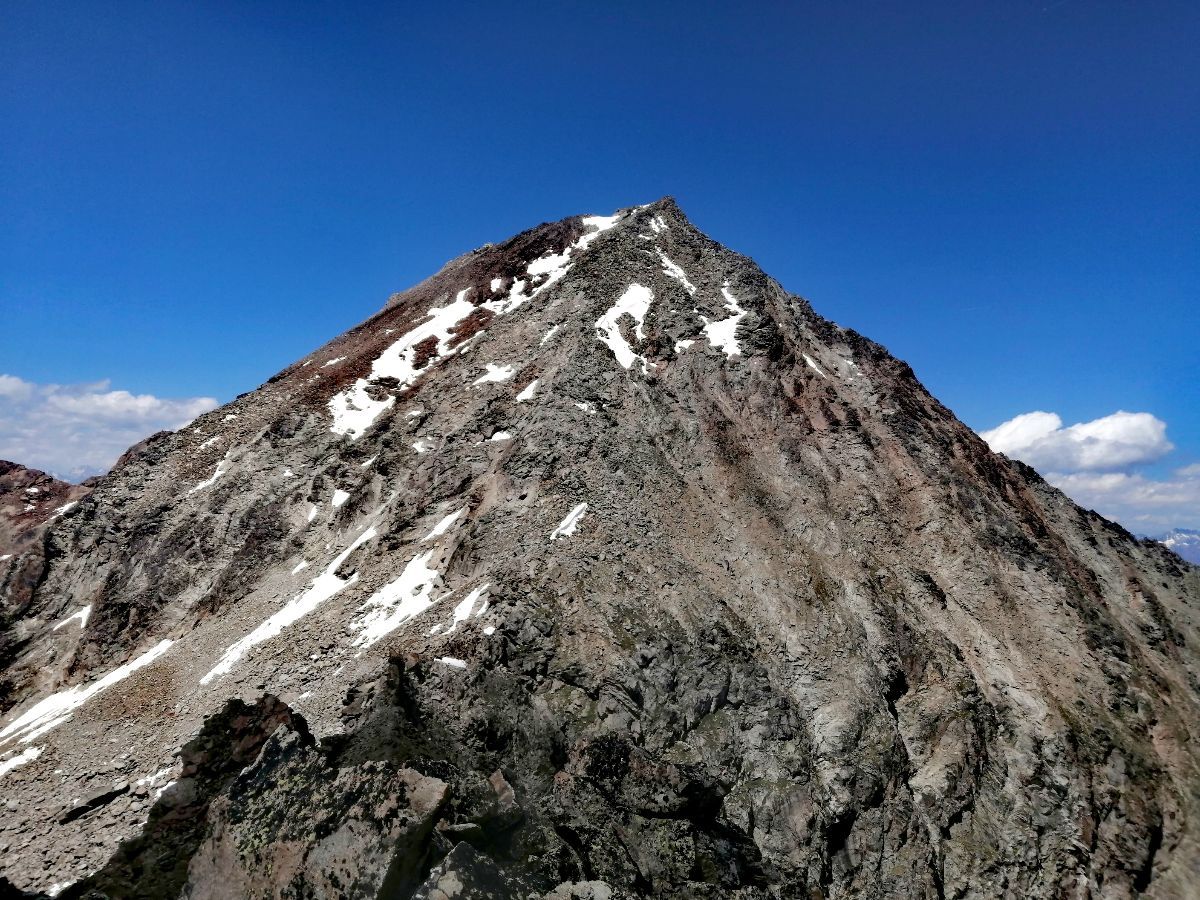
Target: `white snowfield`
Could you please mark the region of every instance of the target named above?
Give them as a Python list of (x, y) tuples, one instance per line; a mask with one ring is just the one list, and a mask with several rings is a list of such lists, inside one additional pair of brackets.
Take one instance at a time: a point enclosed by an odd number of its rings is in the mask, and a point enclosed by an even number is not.
[(432, 307), (427, 314), (429, 318), (405, 334), (388, 348), (373, 363), (369, 378), (360, 378), (350, 387), (330, 399), (329, 408), (333, 418), (332, 431), (355, 440), (367, 430), (378, 416), (394, 404), (396, 398), (391, 395), (379, 400), (373, 400), (366, 391), (371, 380), (387, 377), (395, 378), (400, 389), (410, 386), (422, 371), (415, 368), (416, 346), (432, 337), (439, 341), (432, 358), (426, 363), (426, 369), (447, 351), (453, 329), (477, 308), (466, 299), (467, 290), (461, 290), (454, 301), (442, 307)]
[(697, 290), (680, 267), (667, 257), (665, 253), (659, 248), (654, 247), (662, 263), (664, 273), (680, 282), (689, 294), (694, 296)]
[(222, 476), (228, 472), (228, 465), (227, 460), (223, 459), (217, 465), (216, 469), (211, 477), (193, 486), (188, 493), (193, 493), (211, 486)]
[(426, 536), (421, 539), (421, 544), (436, 539), (446, 533), (455, 522), (466, 513), (467, 507), (463, 507), (443, 518)]
[(729, 357), (741, 354), (741, 348), (736, 336), (736, 330), (746, 312), (728, 289), (728, 281), (722, 286), (722, 292), (727, 308), (731, 314), (728, 318), (716, 321), (711, 321), (702, 316), (705, 333), (711, 346), (722, 350)]
[[(400, 390), (412, 385), (419, 376), (430, 369), (448, 352), (454, 329), (477, 308), (486, 309), (499, 316), (511, 313), (567, 274), (574, 258), (604, 232), (617, 224), (621, 216), (585, 216), (582, 221), (586, 232), (562, 251), (545, 254), (527, 265), (526, 278), (514, 281), (507, 295), (490, 298), (477, 307), (466, 299), (469, 289), (461, 290), (454, 301), (443, 307), (434, 307), (429, 310), (427, 320), (419, 324), (390, 345), (374, 362), (368, 378), (358, 378), (353, 385), (333, 396), (327, 405), (332, 417), (331, 431), (354, 440), (363, 435), (380, 415), (395, 403), (395, 396), (391, 394), (380, 400), (373, 400), (366, 391), (372, 381), (386, 377), (396, 378)], [(417, 344), (436, 336), (437, 347), (425, 366), (418, 371), (414, 366)], [(498, 291), (502, 284), (496, 279), (491, 282), (492, 292)], [(544, 278), (537, 287), (529, 288), (535, 278)]]
[(636, 282), (629, 286), (613, 306), (608, 309), (595, 324), (599, 339), (605, 343), (623, 368), (629, 369), (635, 360), (641, 360), (643, 373), (649, 369), (646, 360), (634, 351), (620, 331), (618, 322), (625, 315), (631, 316), (636, 324), (635, 333), (639, 341), (644, 339), (644, 320), (653, 299), (653, 292), (648, 288)]
[(516, 370), (513, 366), (486, 363), (486, 373), (474, 381), (472, 387), (491, 382), (503, 382), (508, 380), (515, 374)]
[(587, 510), (588, 506), (587, 502), (581, 502), (573, 508), (554, 530), (551, 534), (549, 540), (553, 541), (560, 537), (570, 536), (574, 534), (579, 521)]
[(515, 396), (515, 401), (519, 403), (533, 399), (539, 384), (540, 379), (534, 379), (519, 393)]
[(41, 755), (43, 748), (39, 747), (29, 747), (20, 753), (6, 759), (0, 760), (0, 777), (2, 777), (10, 771), (26, 763), (38, 758)]
[(435, 551), (431, 549), (423, 552), (412, 559), (398, 578), (386, 584), (368, 598), (361, 608), (364, 614), (351, 623), (351, 629), (358, 632), (354, 645), (365, 649), (371, 646), (403, 624), (426, 610), (437, 602), (431, 595), (441, 577), (439, 572), (428, 565)]
[(172, 640), (164, 640), (135, 659), (108, 673), (98, 680), (87, 685), (76, 685), (47, 697), (36, 704), (0, 731), (0, 744), (15, 738), (25, 744), (68, 720), (74, 711), (91, 699), (162, 656), (173, 644)]
[(440, 657), (436, 661), (452, 668), (464, 669), (467, 667), (467, 663), (463, 660), (452, 657)]
[[(464, 599), (457, 604), (453, 612), (453, 619), (451, 625), (443, 634), (449, 634), (455, 631), (461, 623), (470, 619), (473, 613), (475, 617), (481, 616), (487, 609), (489, 604), (485, 596), (491, 584), (486, 583), (471, 591)], [(481, 598), (485, 598), (476, 612), (475, 605)]]
[(823, 378), (827, 378), (826, 374), (811, 356), (805, 353), (806, 354), (802, 354), (808, 366), (814, 370)]
[(290, 601), (251, 632), (230, 646), (211, 670), (201, 678), (200, 684), (208, 684), (214, 679), (231, 671), (241, 658), (252, 648), (278, 635), (285, 628), (295, 623), (346, 587), (354, 583), (358, 577), (357, 571), (348, 579), (339, 578), (335, 572), (357, 548), (377, 535), (376, 529), (371, 525), (344, 550), (314, 579), (306, 590)]
[(63, 627), (72, 621), (78, 619), (80, 629), (85, 629), (92, 610), (92, 605), (88, 604), (72, 614), (63, 619), (54, 625), (52, 630), (56, 631)]
[(350, 495), (347, 491), (340, 489), (335, 489), (331, 498), (331, 504), (335, 509), (341, 506), (349, 499)]

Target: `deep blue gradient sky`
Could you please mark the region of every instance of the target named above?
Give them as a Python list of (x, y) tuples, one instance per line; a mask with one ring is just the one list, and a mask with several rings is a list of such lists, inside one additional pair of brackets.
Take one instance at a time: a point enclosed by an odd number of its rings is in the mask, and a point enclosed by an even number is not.
[(674, 196), (699, 228), (747, 255), (829, 317), (888, 345), (967, 423), (982, 430), (1031, 409), (1058, 412), (1068, 424), (1130, 409), (1166, 420), (1175, 466), (1200, 461), (1200, 244), (1200, 6), (1180, 0), (947, 2), (721, 4), (698, 2), (551, 4), (110, 3), (5, 2), (0, 29), (0, 371), (37, 383), (107, 380), (136, 393), (229, 399), (378, 309), (385, 299), (465, 250), (547, 220)]

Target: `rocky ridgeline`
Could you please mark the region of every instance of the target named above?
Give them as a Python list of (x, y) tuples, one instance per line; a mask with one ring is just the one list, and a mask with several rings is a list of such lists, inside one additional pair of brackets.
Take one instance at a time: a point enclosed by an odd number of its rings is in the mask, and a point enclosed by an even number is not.
[(12, 558), (24, 576), (4, 583), (5, 690), (0, 696), (0, 868), (11, 896), (433, 898), (1156, 897), (1186, 898), (1200, 882), (1197, 653), (1200, 570), (1072, 503), (1026, 467), (994, 454), (880, 346), (822, 319), (744, 258), (707, 239), (666, 199), (611, 216), (570, 218), (473, 251), (389, 302), (378, 315), (186, 429), (147, 440)]

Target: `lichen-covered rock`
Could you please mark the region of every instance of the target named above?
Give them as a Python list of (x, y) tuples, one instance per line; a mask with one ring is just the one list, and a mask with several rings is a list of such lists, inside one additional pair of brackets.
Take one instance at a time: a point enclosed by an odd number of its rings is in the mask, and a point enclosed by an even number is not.
[(352, 767), (337, 768), (299, 732), (280, 730), (266, 743), (254, 764), (244, 770), (210, 809), (206, 837), (190, 864), (188, 880), (181, 896), (190, 900), (217, 900), (233, 896), (249, 898), (302, 897), (317, 900), (364, 900), (409, 895), (426, 870), (428, 839), (448, 791), (443, 781), (376, 761)]
[(486, 857), (481, 855), (468, 843), (463, 842), (456, 845), (437, 866), (433, 868), (425, 882), (411, 896), (411, 900), (519, 900), (519, 896), (496, 865)]

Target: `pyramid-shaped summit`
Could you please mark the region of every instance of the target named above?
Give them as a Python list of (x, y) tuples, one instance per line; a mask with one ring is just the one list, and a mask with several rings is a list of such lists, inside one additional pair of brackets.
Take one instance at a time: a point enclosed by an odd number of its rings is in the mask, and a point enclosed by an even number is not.
[(136, 448), (85, 498), (47, 523), (35, 542), (3, 564), (0, 872), (20, 891), (71, 897), (636, 898), (1188, 897), (1200, 881), (1199, 570), (1072, 503), (1026, 467), (994, 454), (882, 347), (828, 322), (741, 256), (709, 240), (668, 199), (604, 216), (573, 217), (464, 254), (360, 325), (225, 407)]

